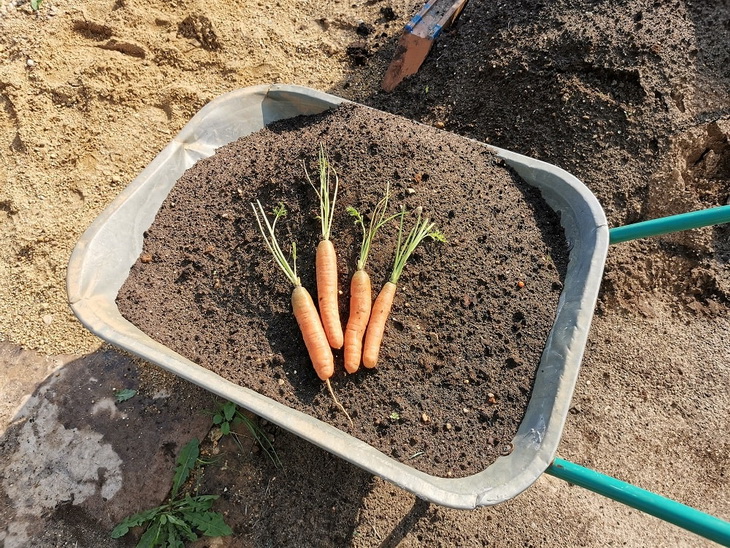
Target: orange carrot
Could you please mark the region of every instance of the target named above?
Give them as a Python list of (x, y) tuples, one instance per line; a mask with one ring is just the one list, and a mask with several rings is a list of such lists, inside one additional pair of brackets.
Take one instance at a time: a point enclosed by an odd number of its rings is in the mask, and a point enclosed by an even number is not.
[(389, 197), (389, 184), (386, 184), (385, 195), (375, 206), (369, 225), (366, 230), (364, 218), (355, 208), (348, 206), (347, 210), (355, 219), (355, 224), (361, 225), (363, 236), (356, 271), (351, 279), (350, 296), (350, 312), (345, 332), (344, 351), (344, 365), (347, 373), (355, 373), (359, 368), (362, 355), (362, 343), (371, 311), (372, 301), (372, 294), (370, 277), (365, 268), (370, 248), (375, 235), (382, 226), (401, 213), (385, 218)]
[(397, 287), (395, 283), (389, 281), (384, 284), (373, 305), (369, 322), (368, 322), (363, 351), (363, 365), (368, 368), (374, 368), (377, 364), (378, 359), (385, 328), (386, 321), (389, 316), (392, 306)]
[[(343, 347), (343, 334), (339, 314), (337, 260), (335, 250), (330, 237), (334, 206), (336, 202), (339, 180), (336, 172), (329, 162), (323, 145), (320, 145), (318, 161), (320, 183), (318, 189), (313, 183), (305, 169), (306, 178), (317, 194), (320, 204), (320, 218), (322, 230), (322, 239), (316, 250), (316, 275), (319, 310), (326, 335), (331, 346), (338, 349)], [(333, 189), (330, 190), (332, 178), (334, 182)]]
[(402, 241), (403, 229), (403, 215), (401, 217), (393, 269), (389, 281), (385, 283), (374, 303), (367, 328), (363, 350), (363, 365), (368, 368), (374, 368), (377, 363), (385, 328), (386, 321), (390, 313), (395, 295), (397, 284), (407, 261), (421, 241), (427, 237), (439, 241), (445, 241), (444, 235), (439, 231), (435, 229), (435, 224), (427, 218), (421, 219), (421, 207), (416, 209), (417, 219), (415, 224), (404, 241)]
[(362, 353), (362, 343), (370, 315), (372, 295), (370, 277), (366, 270), (357, 270), (351, 279), (350, 298), (350, 313), (344, 337), (344, 365), (347, 373), (354, 373), (359, 369)]
[(327, 381), (334, 373), (334, 359), (316, 308), (309, 292), (302, 285), (294, 286), (291, 297), (293, 312), (298, 324), (315, 371), (322, 381)]
[(325, 333), (332, 348), (341, 349), (343, 345), (343, 334), (339, 314), (337, 268), (337, 259), (335, 249), (331, 240), (323, 238), (318, 245), (316, 252), (316, 275), (318, 302)]
[(352, 425), (352, 420), (347, 412), (337, 399), (332, 388), (330, 379), (334, 373), (334, 359), (318, 313), (310, 294), (302, 285), (296, 271), (296, 245), (292, 243), (292, 265), (290, 265), (279, 245), (274, 232), (277, 220), (287, 213), (282, 203), (274, 211), (274, 219), (271, 223), (266, 215), (260, 202), (257, 200), (257, 205), (251, 204), (254, 211), (259, 228), (269, 249), (278, 265), (294, 287), (291, 298), (293, 313), (296, 319), (315, 371), (320, 379), (325, 382), (333, 401), (347, 417)]

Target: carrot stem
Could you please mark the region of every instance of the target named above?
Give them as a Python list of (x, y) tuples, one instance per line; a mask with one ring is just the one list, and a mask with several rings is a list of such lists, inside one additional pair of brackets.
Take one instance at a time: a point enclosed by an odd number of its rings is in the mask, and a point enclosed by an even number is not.
[(366, 264), (372, 242), (376, 234), (380, 228), (393, 219), (404, 213), (400, 212), (386, 218), (387, 207), (390, 196), (389, 183), (387, 183), (384, 196), (376, 205), (373, 211), (370, 222), (366, 228), (364, 218), (358, 210), (352, 206), (348, 206), (346, 210), (350, 215), (354, 217), (356, 225), (360, 225), (363, 235), (357, 265), (357, 270), (363, 270)]
[(422, 218), (422, 208), (418, 207), (415, 211), (417, 216), (416, 222), (404, 241), (402, 238), (403, 234), (404, 206), (401, 210), (402, 214), (398, 234), (398, 239), (392, 273), (389, 281), (396, 285), (408, 260), (419, 244), (428, 236), (435, 241), (446, 242), (445, 236), (439, 230), (435, 229), (435, 223), (428, 218)]
[[(310, 177), (305, 164), (304, 166), (306, 179), (315, 191), (319, 200), (320, 206), (320, 213), (321, 231), (322, 239), (326, 240), (330, 240), (333, 213), (336, 202), (339, 184), (339, 178), (336, 171), (329, 160), (325, 150), (324, 145), (320, 144), (318, 159), (319, 181), (319, 188), (317, 188)], [(334, 181), (334, 188), (330, 189), (333, 185), (332, 180)]]
[[(259, 200), (257, 200), (258, 211), (256, 205), (251, 204), (256, 217), (257, 223), (267, 246), (274, 258), (277, 264), (285, 274), (291, 283), (295, 286), (302, 285), (296, 271), (296, 246), (294, 242), (292, 245), (292, 250), (293, 266), (290, 265), (275, 236), (275, 227), (276, 223), (280, 217), (286, 216), (287, 212), (285, 207), (281, 202), (274, 210), (274, 221), (270, 223)], [(263, 223), (260, 219), (263, 218)], [(264, 230), (264, 223), (266, 228)]]

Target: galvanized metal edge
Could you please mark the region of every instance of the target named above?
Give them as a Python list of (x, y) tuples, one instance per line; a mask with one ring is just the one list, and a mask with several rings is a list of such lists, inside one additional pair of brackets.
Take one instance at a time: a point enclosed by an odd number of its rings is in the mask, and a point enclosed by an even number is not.
[(427, 500), (449, 507), (468, 509), (507, 501), (531, 485), (545, 470), (554, 457), (570, 403), (598, 293), (608, 242), (608, 229), (602, 209), (590, 191), (573, 176), (554, 166), (502, 149), (493, 149), (529, 183), (539, 187), (549, 204), (561, 214), (561, 219), (572, 248), (568, 275), (554, 325), (541, 359), (534, 390), (525, 417), (514, 442), (514, 451), (472, 477), (454, 479), (433, 477), (392, 459), (367, 444), (323, 422), (228, 381), (163, 346), (122, 318), (115, 304), (115, 297), (142, 249), (142, 234), (151, 224), (160, 205), (181, 174), (197, 160), (212, 155), (216, 149), (275, 120), (302, 114), (318, 113), (343, 103), (344, 99), (304, 87), (287, 85), (269, 85), (246, 88), (220, 96), (204, 107), (134, 181), (115, 199), (83, 234), (73, 252), (68, 265), (67, 289), (71, 308), (82, 323), (101, 338), (244, 407), (336, 455)]

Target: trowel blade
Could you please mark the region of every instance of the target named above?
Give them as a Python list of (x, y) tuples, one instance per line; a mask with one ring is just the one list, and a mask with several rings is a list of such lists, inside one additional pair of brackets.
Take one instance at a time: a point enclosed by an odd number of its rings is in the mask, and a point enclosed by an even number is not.
[(388, 92), (392, 91), (403, 79), (416, 73), (428, 55), (433, 44), (433, 40), (415, 35), (411, 33), (405, 33), (401, 37), (398, 43), (394, 57), (386, 72), (381, 84), (382, 89)]

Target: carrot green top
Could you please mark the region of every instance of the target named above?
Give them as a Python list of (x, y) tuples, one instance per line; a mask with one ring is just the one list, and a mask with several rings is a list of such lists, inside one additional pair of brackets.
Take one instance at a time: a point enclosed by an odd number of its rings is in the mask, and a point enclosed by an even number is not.
[[(294, 241), (292, 244), (292, 265), (290, 265), (278, 243), (274, 232), (276, 223), (280, 217), (286, 216), (287, 212), (283, 203), (279, 203), (277, 207), (273, 209), (274, 217), (273, 223), (269, 221), (259, 200), (257, 200), (256, 205), (251, 204), (256, 216), (257, 223), (267, 246), (271, 252), (277, 264), (282, 270), (290, 281), (295, 286), (300, 286), (301, 282), (296, 270), (296, 245)], [(263, 224), (261, 219), (263, 217)]]
[[(326, 240), (330, 239), (330, 235), (335, 204), (337, 196), (339, 181), (337, 173), (328, 158), (325, 150), (324, 145), (320, 144), (318, 159), (319, 179), (319, 190), (314, 184), (305, 168), (305, 175), (307, 180), (314, 189), (319, 199), (320, 205), (320, 218), (322, 230), (322, 238)], [(334, 188), (330, 190), (332, 178), (334, 181)]]
[(347, 212), (355, 218), (355, 224), (361, 225), (363, 236), (360, 251), (357, 263), (357, 270), (364, 270), (365, 266), (372, 242), (378, 230), (385, 224), (394, 218), (404, 213), (400, 212), (386, 218), (387, 207), (390, 196), (389, 185), (387, 182), (384, 197), (376, 204), (368, 227), (366, 229), (364, 217), (353, 207), (347, 207)]
[(417, 219), (415, 224), (405, 239), (403, 241), (403, 221), (405, 214), (404, 208), (401, 209), (402, 213), (398, 234), (398, 239), (393, 269), (389, 281), (394, 284), (398, 282), (406, 263), (418, 245), (427, 237), (437, 241), (444, 242), (446, 241), (444, 234), (435, 228), (435, 223), (428, 218), (421, 218), (423, 208), (419, 207), (415, 210), (417, 215)]

